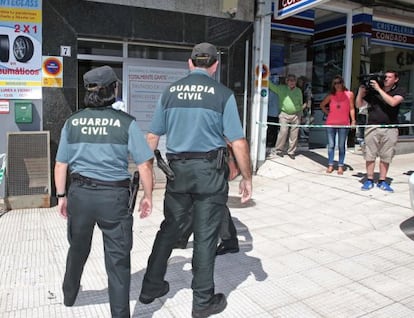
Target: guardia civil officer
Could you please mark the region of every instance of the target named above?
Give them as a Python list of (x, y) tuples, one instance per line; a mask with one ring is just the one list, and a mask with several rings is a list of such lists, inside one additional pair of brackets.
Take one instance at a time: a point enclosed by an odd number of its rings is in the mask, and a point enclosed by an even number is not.
[[(95, 224), (102, 230), (103, 236), (106, 269), (108, 277), (108, 290), (112, 317), (130, 317), (129, 298), (131, 273), (130, 264), (130, 251), (132, 247), (132, 233), (133, 217), (128, 208), (130, 175), (128, 171), (128, 154), (137, 165), (144, 192), (139, 204), (140, 218), (150, 215), (152, 210), (152, 152), (134, 118), (126, 113), (111, 107), (115, 99), (118, 80), (114, 71), (108, 65), (93, 69), (83, 75), (86, 90), (85, 101), (86, 108), (71, 115), (66, 121), (63, 128), (56, 158), (55, 173), (55, 182), (58, 201), (58, 212), (67, 219), (67, 231), (69, 247), (63, 284), (64, 304), (70, 306), (74, 305), (79, 289), (82, 272), (90, 251), (93, 232)], [(70, 173), (71, 183), (66, 195), (65, 188), (68, 168)]]
[(176, 178), (167, 181), (164, 203), (164, 219), (156, 236), (144, 278), (139, 299), (142, 303), (147, 304), (169, 292), (169, 283), (164, 280), (168, 260), (174, 245), (187, 222), (188, 212), (193, 206), (193, 220), (194, 242), (192, 263), (193, 267), (193, 278), (191, 286), (193, 290), (192, 317), (206, 317), (223, 311), (227, 305), (225, 295), (220, 293), (215, 294), (214, 281), (214, 267), (218, 234), (228, 196), (228, 185), (224, 158), (226, 150), (226, 138), (231, 144), (242, 175), (240, 183), (241, 203), (247, 202), (251, 198), (252, 188), (252, 181), (248, 145), (243, 133), (234, 95), (230, 90), (212, 78), (218, 66), (217, 49), (210, 43), (202, 43), (195, 46), (189, 60), (190, 74), (169, 86), (159, 99), (147, 137), (147, 141), (152, 149), (156, 149), (161, 135), (166, 135), (167, 158)]

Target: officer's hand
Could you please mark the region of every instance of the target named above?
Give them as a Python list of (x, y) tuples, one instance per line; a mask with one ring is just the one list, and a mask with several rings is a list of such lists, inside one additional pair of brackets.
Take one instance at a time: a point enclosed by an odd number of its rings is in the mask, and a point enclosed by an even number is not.
[(252, 181), (251, 179), (249, 180), (242, 179), (240, 182), (239, 187), (239, 194), (241, 194), (241, 203), (243, 204), (247, 202), (251, 199), (252, 193)]
[(67, 217), (67, 198), (65, 197), (63, 197), (58, 199), (58, 211), (61, 216), (66, 219)]
[(142, 197), (140, 201), (139, 210), (140, 214), (140, 218), (144, 218), (149, 216), (152, 212), (152, 200), (145, 197)]

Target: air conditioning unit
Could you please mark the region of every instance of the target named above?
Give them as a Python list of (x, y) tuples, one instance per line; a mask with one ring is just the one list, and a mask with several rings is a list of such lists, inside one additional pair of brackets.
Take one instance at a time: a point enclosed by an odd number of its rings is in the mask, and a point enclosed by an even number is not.
[(49, 131), (27, 131), (23, 132), (7, 132), (7, 155), (5, 201), (8, 209), (39, 208), (50, 207), (51, 187), (50, 154), (50, 136)]

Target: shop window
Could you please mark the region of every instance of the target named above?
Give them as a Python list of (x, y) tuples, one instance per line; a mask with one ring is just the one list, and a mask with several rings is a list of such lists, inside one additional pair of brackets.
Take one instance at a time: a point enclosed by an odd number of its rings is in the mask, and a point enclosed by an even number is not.
[(283, 84), (285, 80), (286, 75), (293, 74), (298, 78), (297, 86), (302, 89), (304, 96), (306, 90), (312, 91), (312, 51), (310, 46), (311, 40), (311, 36), (301, 34), (291, 33), (272, 32), (272, 41), (270, 49), (270, 67), (271, 79), (274, 84)]
[(332, 80), (336, 75), (343, 75), (343, 66), (344, 44), (342, 40), (338, 42), (328, 43), (314, 47), (314, 63), (312, 80), (314, 97), (316, 101), (321, 101), (329, 91)]
[[(371, 49), (371, 72), (384, 72), (388, 70), (396, 70), (399, 74), (399, 83), (400, 87), (403, 87), (406, 93), (406, 97), (399, 110), (399, 124), (414, 124), (414, 104), (413, 100), (414, 82), (414, 54), (412, 50), (381, 45), (373, 45)], [(414, 135), (414, 127), (407, 126), (409, 127), (400, 127), (399, 130), (400, 135)]]
[(161, 47), (142, 45), (132, 44), (128, 44), (128, 57), (131, 58), (154, 59), (159, 60), (181, 61), (185, 61), (189, 58), (192, 48), (190, 47), (186, 48), (166, 47)]
[(123, 55), (122, 43), (116, 42), (95, 41), (91, 40), (78, 40), (78, 54), (96, 55), (107, 56), (122, 57)]
[(285, 33), (277, 32), (272, 32), (272, 39), (270, 53), (270, 67), (273, 75), (277, 74), (280, 77), (284, 77), (288, 74), (295, 74), (298, 78), (302, 76), (310, 79), (312, 74), (312, 65), (310, 47), (311, 36), (286, 32)]

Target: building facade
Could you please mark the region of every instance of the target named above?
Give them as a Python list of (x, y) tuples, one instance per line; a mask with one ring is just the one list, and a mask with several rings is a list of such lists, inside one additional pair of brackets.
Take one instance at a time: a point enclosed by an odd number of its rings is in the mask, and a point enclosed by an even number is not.
[[(89, 69), (106, 64), (112, 66), (123, 81), (119, 97), (125, 102), (127, 112), (136, 117), (144, 132), (151, 119), (156, 100), (166, 85), (187, 72), (186, 62), (194, 44), (207, 41), (216, 45), (220, 53), (221, 67), (216, 77), (235, 92), (243, 125), (250, 143), (254, 170), (265, 160), (265, 146), (268, 88), (268, 80), (281, 81), (289, 73), (294, 73), (301, 79), (304, 90), (310, 91), (312, 98), (312, 119), (315, 124), (324, 123), (318, 104), (329, 90), (329, 83), (335, 74), (343, 75), (349, 89), (356, 90), (360, 82), (360, 75), (395, 69), (400, 72), (401, 82), (408, 94), (400, 113), (400, 123), (413, 124), (414, 52), (414, 6), (410, 0), (387, 3), (383, 1), (313, 0), (270, 0), (260, 1), (238, 0), (191, 0), (171, 1), (119, 0), (36, 0), (27, 2), (34, 6), (16, 7), (14, 2), (7, 6), (7, 1), (2, 2), (0, 16), (10, 26), (0, 28), (0, 155), (8, 153), (9, 132), (48, 132), (48, 168), (50, 177), (42, 183), (29, 171), (45, 158), (44, 153), (34, 155), (38, 146), (30, 141), (20, 147), (29, 152), (17, 155), (9, 165), (20, 164), (17, 172), (9, 169), (10, 174), (0, 182), (0, 205), (4, 197), (28, 195), (53, 196), (52, 169), (62, 126), (68, 116), (82, 107), (83, 93), (82, 75)], [(312, 147), (325, 147), (324, 129), (303, 129), (302, 136)], [(413, 127), (403, 125), (400, 129), (401, 140), (410, 140), (414, 133)]]
[[(27, 196), (28, 200), (39, 200), (39, 204), (49, 204), (45, 197), (53, 195), (53, 175), (41, 181), (27, 170), (27, 162), (39, 162), (48, 156), (43, 153), (34, 155), (33, 148), (39, 148), (32, 142), (22, 145), (18, 155), (11, 154), (16, 147), (10, 144), (9, 132), (20, 132), (43, 131), (49, 133), (50, 174), (52, 174), (61, 129), (67, 116), (82, 107), (84, 92), (82, 75), (91, 68), (107, 64), (114, 68), (122, 82), (119, 98), (125, 102), (127, 112), (136, 117), (141, 128), (146, 131), (158, 96), (169, 83), (188, 72), (188, 61), (193, 45), (206, 41), (214, 43), (218, 47), (221, 64), (217, 79), (233, 89), (242, 108), (250, 84), (247, 65), (251, 63), (252, 38), (255, 7), (254, 2), (246, 0), (221, 0), (207, 1), (195, 0), (165, 1), (142, 1), (34, 0), (29, 3), (34, 7), (23, 5), (29, 2), (11, 2), (9, 7), (0, 8), (1, 17), (10, 20), (10, 28), (0, 29), (0, 68), (6, 70), (0, 84), (0, 118), (0, 154), (9, 153), (7, 176), (0, 185), (0, 198)], [(14, 34), (21, 32), (28, 45), (20, 61), (13, 56)], [(23, 122), (15, 120), (15, 113), (22, 102), (31, 113), (30, 118), (26, 117)], [(4, 57), (6, 49), (13, 58)]]

